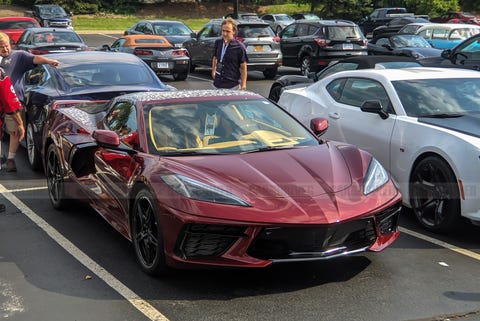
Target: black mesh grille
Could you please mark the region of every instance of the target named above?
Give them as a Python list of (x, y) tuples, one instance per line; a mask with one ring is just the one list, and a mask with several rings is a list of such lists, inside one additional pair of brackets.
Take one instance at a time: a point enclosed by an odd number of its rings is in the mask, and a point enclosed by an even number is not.
[(387, 209), (375, 215), (379, 229), (381, 234), (388, 234), (397, 231), (398, 227), (398, 218), (401, 211), (401, 205), (400, 203)]
[(373, 219), (363, 219), (334, 225), (310, 227), (288, 227), (266, 228), (258, 235), (247, 252), (251, 256), (262, 259), (302, 259), (327, 257), (337, 255), (343, 253), (362, 249), (371, 245), (375, 241), (376, 237)]
[(240, 238), (246, 236), (244, 234), (246, 227), (240, 226), (210, 225), (202, 224), (187, 224), (180, 236), (176, 248), (177, 255), (178, 255), (184, 258), (207, 257), (213, 257), (222, 255), (232, 244)]

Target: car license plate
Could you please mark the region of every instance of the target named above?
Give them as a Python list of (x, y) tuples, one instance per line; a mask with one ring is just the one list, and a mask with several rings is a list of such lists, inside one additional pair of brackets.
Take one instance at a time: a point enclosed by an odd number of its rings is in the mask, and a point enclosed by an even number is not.
[(153, 67), (155, 68), (162, 69), (168, 69), (169, 67), (169, 66), (168, 62), (155, 62), (157, 63), (153, 63)]
[(343, 46), (343, 50), (353, 50), (353, 44), (349, 43), (344, 43)]
[(264, 46), (262, 45), (254, 45), (254, 51), (256, 52), (260, 51), (264, 51)]

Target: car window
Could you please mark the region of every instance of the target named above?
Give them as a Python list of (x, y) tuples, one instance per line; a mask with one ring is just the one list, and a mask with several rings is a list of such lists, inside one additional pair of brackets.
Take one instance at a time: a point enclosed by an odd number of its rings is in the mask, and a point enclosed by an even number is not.
[(444, 29), (434, 29), (432, 32), (431, 40), (432, 39), (442, 39), (446, 40), (448, 36), (448, 31)]
[(138, 135), (134, 134), (137, 132), (137, 126), (136, 107), (130, 102), (119, 102), (111, 110), (106, 118), (107, 122), (106, 126), (111, 130), (116, 132), (119, 136), (120, 140), (125, 144), (137, 150), (139, 146), (138, 139)]
[(328, 39), (335, 40), (355, 39), (356, 39), (360, 38), (360, 34), (359, 29), (355, 26), (330, 26), (326, 28), (327, 32), (327, 35)]
[(299, 37), (303, 36), (308, 36), (309, 34), (309, 25), (303, 24), (299, 24), (297, 27), (296, 34), (294, 35)]
[(38, 66), (24, 74), (24, 82), (26, 86), (40, 85), (44, 84), (47, 80), (49, 75), (48, 74), (48, 73), (43, 66), (44, 65), (36, 65)]
[(388, 38), (380, 38), (376, 40), (375, 44), (379, 46), (388, 45), (390, 45), (390, 42)]
[(283, 38), (289, 38), (294, 36), (295, 29), (297, 25), (298, 24), (293, 24), (288, 26), (282, 31), (281, 36)]
[(472, 56), (473, 54), (474, 59), (480, 59), (480, 38), (478, 38), (462, 47), (456, 52), (466, 53), (470, 54), (467, 56)]
[(202, 28), (198, 34), (198, 38), (201, 39), (207, 38), (212, 36), (209, 35), (212, 33), (213, 26), (212, 24), (208, 24), (210, 25), (206, 25), (203, 29)]
[(317, 73), (317, 79), (320, 79), (327, 76), (328, 75), (336, 73), (342, 71), (350, 70), (354, 70), (358, 69), (358, 63), (354, 63), (346, 62), (348, 63), (340, 62), (328, 67)]
[(263, 37), (267, 36), (270, 37), (274, 37), (275, 35), (272, 29), (267, 25), (239, 25), (238, 28), (238, 36), (242, 38), (252, 38)]
[(383, 109), (388, 112), (391, 112), (390, 107), (390, 102), (387, 94), (381, 83), (370, 79), (358, 78), (348, 78), (345, 82), (341, 91), (340, 97), (336, 100), (341, 103), (357, 107), (361, 107), (365, 101), (369, 101), (374, 100), (380, 101)]

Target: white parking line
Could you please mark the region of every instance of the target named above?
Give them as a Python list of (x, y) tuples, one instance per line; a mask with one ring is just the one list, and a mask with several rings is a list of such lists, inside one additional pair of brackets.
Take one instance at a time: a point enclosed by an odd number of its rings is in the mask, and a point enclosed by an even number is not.
[(475, 252), (458, 247), (449, 243), (444, 242), (425, 235), (416, 232), (405, 228), (400, 227), (400, 231), (402, 232), (423, 240), (434, 244), (445, 248), (458, 253), (480, 261), (480, 254), (479, 254)]
[(148, 318), (153, 321), (169, 321), (166, 317), (145, 300), (131, 290), (83, 252), (34, 212), (1, 184), (0, 185), (0, 193), (10, 202), (15, 206), (32, 221), (38, 226), (56, 242), (82, 264), (94, 273), (107, 284), (124, 298), (138, 310)]

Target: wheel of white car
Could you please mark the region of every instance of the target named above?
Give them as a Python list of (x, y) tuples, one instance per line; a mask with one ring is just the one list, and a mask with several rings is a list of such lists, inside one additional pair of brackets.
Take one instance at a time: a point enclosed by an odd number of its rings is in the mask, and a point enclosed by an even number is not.
[(460, 194), (458, 184), (455, 176), (449, 165), (444, 160), (437, 156), (429, 156), (420, 161), (415, 167), (412, 173), (410, 187), (410, 202), (413, 211), (421, 225), (426, 229), (435, 232), (446, 232), (455, 228), (460, 215)]
[(157, 275), (165, 274), (168, 270), (165, 261), (163, 235), (159, 218), (159, 213), (156, 208), (154, 197), (147, 189), (141, 189), (136, 195), (133, 206), (131, 210), (131, 230), (132, 240), (137, 260), (146, 274)]

